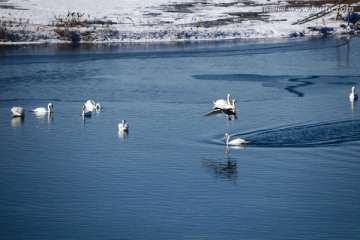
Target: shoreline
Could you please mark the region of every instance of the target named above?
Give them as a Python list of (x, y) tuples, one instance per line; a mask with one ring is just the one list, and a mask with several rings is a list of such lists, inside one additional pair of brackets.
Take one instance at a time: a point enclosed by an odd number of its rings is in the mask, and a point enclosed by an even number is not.
[[(150, 41), (116, 42), (84, 42), (80, 43), (64, 42), (11, 42), (3, 44), (0, 44), (0, 48), (13, 47), (36, 47), (40, 46), (49, 47), (63, 46), (68, 47), (79, 47), (88, 46), (92, 47), (99, 46), (107, 46), (105, 45), (114, 46), (118, 46), (122, 45), (127, 46), (133, 46), (140, 45), (138, 46), (153, 45), (153, 46), (160, 45), (187, 44), (197, 44), (210, 43), (233, 42), (244, 42), (242, 43), (251, 42), (255, 42), (268, 43), (274, 41), (301, 40), (308, 41), (306, 40), (333, 38), (346, 39), (350, 39), (355, 36), (347, 35), (333, 35), (331, 36), (312, 36), (280, 38), (250, 38), (216, 39), (195, 40), (187, 41)], [(358, 35), (354, 37), (359, 37)]]

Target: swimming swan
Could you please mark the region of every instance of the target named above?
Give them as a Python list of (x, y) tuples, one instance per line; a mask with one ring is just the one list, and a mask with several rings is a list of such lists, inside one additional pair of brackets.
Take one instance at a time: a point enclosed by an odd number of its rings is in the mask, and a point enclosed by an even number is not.
[(357, 95), (355, 86), (353, 86), (352, 89), (352, 91), (350, 95), (349, 96), (350, 101), (353, 102), (357, 100), (358, 99), (358, 95)]
[(44, 113), (51, 113), (53, 108), (53, 104), (51, 103), (49, 103), (47, 109), (43, 107), (40, 107), (32, 110), (36, 113), (41, 113), (39, 114)]
[(234, 116), (235, 119), (237, 119), (236, 111), (237, 113), (236, 106), (236, 101), (235, 99), (232, 100), (232, 104), (225, 104), (227, 105), (221, 108), (214, 109), (214, 110), (210, 112), (205, 114), (204, 116), (209, 116), (217, 114), (223, 113), (227, 115), (228, 115), (228, 119), (231, 120), (230, 116)]
[(230, 145), (235, 146), (239, 146), (245, 144), (246, 144), (249, 142), (245, 140), (240, 138), (237, 138), (230, 141), (230, 137), (231, 137), (229, 133), (226, 133), (225, 135), (226, 139), (226, 143), (227, 147)]
[(231, 102), (230, 97), (231, 99), (231, 94), (227, 94), (227, 100), (222, 99), (216, 100), (214, 103), (213, 101), (214, 106), (213, 109), (220, 109), (226, 107), (227, 105), (231, 105)]
[(121, 123), (118, 124), (119, 131), (128, 131), (128, 128), (129, 126), (125, 119), (123, 119)]
[(83, 118), (86, 117), (91, 117), (91, 111), (87, 110), (86, 106), (83, 106), (82, 116)]
[(87, 100), (85, 103), (86, 109), (90, 111), (100, 111), (101, 107), (102, 106), (98, 103), (94, 103), (96, 102), (92, 100)]
[(24, 108), (20, 107), (13, 107), (12, 109), (11, 107), (12, 116), (15, 117), (22, 117), (20, 118), (24, 117), (25, 112)]

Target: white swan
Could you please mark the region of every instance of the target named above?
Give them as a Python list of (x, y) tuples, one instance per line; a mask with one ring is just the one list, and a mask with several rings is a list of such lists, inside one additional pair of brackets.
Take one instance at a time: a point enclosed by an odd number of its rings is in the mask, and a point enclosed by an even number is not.
[(226, 143), (227, 147), (230, 145), (234, 146), (238, 146), (249, 143), (249, 142), (243, 139), (239, 138), (234, 139), (230, 141), (230, 137), (231, 137), (229, 133), (226, 133), (225, 135), (226, 139)]
[(85, 102), (85, 106), (87, 110), (92, 111), (100, 111), (101, 107), (102, 106), (98, 103), (94, 103), (96, 102), (92, 100), (88, 100)]
[(91, 117), (92, 113), (91, 115), (91, 111), (87, 110), (86, 106), (83, 106), (82, 116), (83, 118), (86, 117)]
[(36, 113), (40, 113), (38, 114), (45, 113), (51, 113), (53, 108), (53, 104), (51, 103), (49, 103), (47, 108), (41, 107), (34, 109), (32, 110)]
[(357, 100), (358, 99), (358, 95), (357, 95), (355, 86), (353, 86), (352, 89), (352, 91), (350, 95), (349, 96), (350, 101), (353, 102)]
[(229, 94), (231, 93), (227, 94), (227, 100), (222, 99), (216, 100), (217, 101), (213, 102), (214, 106), (213, 109), (219, 109), (223, 108), (228, 105), (231, 105), (231, 102), (230, 97), (231, 99), (231, 94)]
[(129, 126), (125, 119), (123, 119), (121, 123), (118, 124), (119, 131), (128, 131), (128, 128)]
[(235, 119), (237, 119), (237, 117), (236, 112), (237, 112), (235, 104), (236, 104), (236, 100), (234, 98), (232, 101), (232, 104), (227, 104), (223, 107), (221, 108), (217, 108), (210, 112), (205, 114), (204, 116), (209, 116), (221, 113), (228, 115), (228, 119), (231, 120), (231, 117), (229, 116), (234, 116)]
[(24, 117), (25, 113), (25, 112), (24, 108), (20, 107), (13, 107), (12, 109), (11, 107), (12, 116), (15, 117)]

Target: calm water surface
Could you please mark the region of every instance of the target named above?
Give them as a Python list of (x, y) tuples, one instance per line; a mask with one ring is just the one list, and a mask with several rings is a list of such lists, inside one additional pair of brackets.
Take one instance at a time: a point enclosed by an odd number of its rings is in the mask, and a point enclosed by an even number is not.
[[(0, 47), (0, 239), (360, 239), (360, 103), (351, 104), (348, 97), (352, 86), (359, 86), (360, 39), (330, 39), (199, 43), (187, 44), (131, 45), (107, 45), (72, 47), (60, 46), (35, 46)], [(230, 121), (223, 115), (205, 117), (201, 116), (212, 110), (212, 101), (226, 97), (227, 92), (237, 99), (239, 120)], [(101, 103), (104, 108), (83, 122), (80, 109), (88, 98)], [(250, 141), (245, 147), (233, 148), (225, 152), (225, 132)], [(37, 117), (31, 110), (49, 102), (54, 103), (54, 114)], [(26, 108), (25, 120), (12, 119), (10, 110), (14, 105)], [(119, 134), (117, 125), (124, 117), (131, 126), (127, 135)]]

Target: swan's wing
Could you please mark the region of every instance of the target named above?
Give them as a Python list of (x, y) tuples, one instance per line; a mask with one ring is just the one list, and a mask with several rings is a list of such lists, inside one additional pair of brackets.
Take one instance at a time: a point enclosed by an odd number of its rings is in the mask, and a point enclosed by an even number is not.
[(12, 106), (11, 111), (13, 114), (18, 114), (19, 110), (19, 107), (13, 107)]
[(21, 107), (13, 107), (11, 110), (11, 111), (13, 114), (13, 116), (22, 116), (24, 113), (24, 109)]
[(222, 113), (222, 110), (220, 109), (216, 109), (203, 115), (204, 116), (210, 116)]

